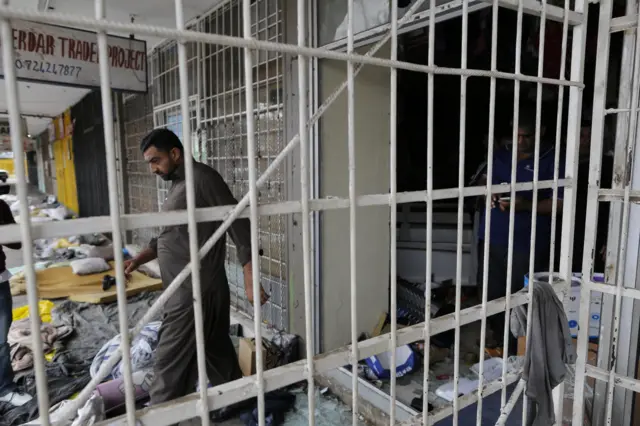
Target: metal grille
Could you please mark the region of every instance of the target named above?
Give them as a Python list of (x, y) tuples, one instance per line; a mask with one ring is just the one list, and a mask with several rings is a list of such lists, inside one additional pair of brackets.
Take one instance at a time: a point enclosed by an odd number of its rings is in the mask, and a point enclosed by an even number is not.
[[(595, 256), (600, 256), (601, 247), (596, 246), (598, 214), (603, 203), (609, 204), (610, 214), (609, 236), (606, 245), (606, 265), (604, 282), (598, 282), (594, 279), (583, 281), (580, 297), (580, 318), (590, 318), (593, 298), (604, 296), (602, 306), (602, 320), (597, 365), (588, 364), (589, 327), (581, 323), (578, 336), (575, 391), (573, 411), (573, 424), (583, 424), (586, 404), (585, 383), (594, 379), (596, 395), (591, 420), (592, 424), (637, 424), (639, 417), (637, 405), (632, 419), (632, 400), (640, 391), (640, 382), (637, 378), (637, 332), (640, 325), (637, 313), (637, 302), (640, 298), (640, 293), (637, 282), (638, 240), (638, 211), (633, 200), (638, 192), (638, 120), (640, 89), (640, 10), (636, 1), (626, 1), (626, 10), (622, 16), (614, 17), (614, 0), (601, 0), (596, 54), (599, 59), (595, 68), (592, 125), (585, 238), (582, 265), (583, 276), (590, 277), (593, 270)], [(611, 87), (619, 93), (617, 109), (607, 106), (608, 77), (617, 72), (611, 59), (613, 50), (613, 33), (624, 31), (618, 86)], [(607, 116), (615, 117), (617, 123), (612, 182), (600, 182), (604, 176), (603, 157)], [(611, 189), (602, 189), (600, 184), (609, 185)]]
[[(257, 395), (259, 424), (265, 425), (265, 391), (291, 385), (306, 376), (308, 385), (309, 425), (315, 424), (315, 375), (351, 363), (356, 372), (358, 360), (391, 350), (391, 365), (395, 365), (396, 346), (424, 340), (429, 349), (432, 336), (449, 330), (455, 330), (453, 405), (431, 414), (428, 410), (429, 376), (429, 351), (425, 350), (424, 413), (406, 422), (427, 426), (451, 414), (457, 425), (459, 410), (477, 401), (477, 424), (483, 424), (483, 397), (502, 390), (502, 413), (496, 424), (505, 424), (517, 398), (527, 387), (518, 375), (503, 369), (501, 378), (485, 384), (480, 380), (477, 392), (458, 398), (460, 326), (480, 319), (481, 323), (479, 377), (483, 377), (487, 317), (528, 303), (535, 281), (530, 283), (528, 292), (510, 293), (507, 285), (507, 298), (487, 301), (491, 209), (486, 202), (485, 272), (482, 280), (482, 304), (468, 309), (461, 309), (463, 202), (466, 196), (510, 194), (515, 201), (516, 191), (533, 190), (531, 247), (535, 247), (538, 190), (553, 190), (554, 210), (559, 188), (565, 186), (560, 277), (554, 291), (562, 292), (570, 285), (586, 16), (585, 1), (565, 2), (564, 9), (530, 0), (493, 0), (490, 70), (467, 68), (469, 0), (462, 2), (462, 54), (460, 67), (436, 67), (435, 57), (436, 0), (430, 0), (427, 65), (398, 61), (398, 28), (411, 21), (411, 15), (426, 4), (424, 0), (413, 1), (409, 10), (398, 20), (397, 0), (391, 1), (390, 31), (366, 55), (354, 54), (354, 0), (348, 0), (347, 53), (307, 47), (307, 1), (297, 0), (297, 45), (271, 42), (270, 8), (251, 0), (228, 6), (231, 38), (218, 31), (194, 32), (185, 30), (182, 0), (176, 0), (176, 30), (105, 21), (104, 0), (96, 0), (96, 19), (0, 6), (0, 29), (3, 40), (11, 39), (11, 21), (20, 19), (97, 29), (103, 122), (113, 123), (106, 31), (162, 36), (179, 40), (175, 56), (172, 42), (160, 49), (168, 65), (154, 64), (154, 125), (173, 125), (170, 112), (179, 104), (184, 138), (187, 188), (193, 188), (192, 153), (216, 159), (228, 180), (239, 182), (239, 205), (207, 210), (199, 220), (222, 220), (221, 226), (201, 250), (207, 252), (240, 214), (251, 217), (252, 259), (256, 259), (265, 228), (271, 238), (279, 228), (259, 220), (275, 214), (301, 214), (306, 339), (306, 359), (265, 373), (262, 354), (262, 311), (257, 303), (253, 308), (257, 375), (208, 389), (205, 368), (202, 297), (199, 268), (187, 268), (169, 286), (130, 334), (126, 323), (126, 288), (123, 268), (122, 231), (151, 225), (187, 224), (190, 231), (196, 231), (196, 210), (193, 191), (187, 191), (187, 211), (130, 216), (123, 221), (119, 210), (113, 126), (104, 126), (111, 215), (81, 223), (83, 233), (112, 231), (117, 272), (120, 333), (123, 336), (135, 335), (163, 306), (191, 273), (194, 304), (199, 393), (136, 413), (129, 339), (125, 339), (77, 398), (61, 408), (60, 417), (67, 419), (90, 397), (96, 385), (110, 373), (122, 356), (127, 415), (109, 423), (134, 425), (139, 421), (146, 424), (171, 424), (199, 415), (203, 425), (210, 424), (209, 411)], [(456, 303), (454, 316), (430, 319), (430, 298), (426, 298), (425, 317), (428, 320), (397, 332), (396, 238), (391, 239), (391, 333), (358, 342), (357, 309), (356, 208), (390, 205), (390, 231), (395, 236), (398, 203), (426, 202), (426, 290), (429, 295), (432, 288), (433, 202), (450, 198), (458, 201)], [(310, 211), (348, 209), (349, 226), (351, 345), (315, 357), (311, 281)], [(497, 80), (514, 81), (513, 149), (510, 183), (492, 182), (494, 143), (488, 143), (488, 183), (478, 187), (465, 187), (464, 166), (467, 77), (490, 79), (489, 142), (495, 138)], [(390, 70), (390, 192), (358, 195), (355, 190), (355, 80), (363, 65), (383, 67)], [(427, 190), (398, 193), (396, 188), (397, 69), (427, 73)], [(348, 197), (310, 200), (309, 131), (345, 88), (347, 94)], [(460, 170), (457, 188), (433, 189), (434, 87), (436, 74), (461, 77)], [(261, 152), (273, 156), (267, 146), (278, 141), (269, 130), (282, 121), (278, 89), (273, 103), (269, 77), (282, 54), (298, 54), (298, 134), (263, 168)], [(558, 111), (568, 90), (566, 175), (559, 177), (559, 156), (555, 156), (553, 179), (540, 180), (542, 89), (544, 83), (558, 91)], [(531, 182), (516, 182), (520, 81), (536, 83), (535, 160)], [(309, 118), (309, 57), (346, 62), (347, 79)], [(190, 83), (193, 72), (212, 77), (215, 47), (209, 66), (190, 66), (198, 55), (188, 44), (218, 46), (224, 57), (229, 50), (229, 60), (221, 63), (237, 67), (237, 80), (243, 79), (246, 90), (237, 94), (236, 71), (233, 67), (228, 80), (197, 92)], [(27, 209), (21, 209), (20, 224), (6, 227), (0, 235), (0, 242), (23, 241), (30, 312), (38, 312), (38, 296), (34, 264), (30, 215)], [(497, 70), (498, 6), (517, 7), (516, 63), (513, 72)], [(581, 326), (573, 424), (582, 425), (582, 386), (586, 374), (632, 390), (640, 389), (637, 381), (612, 372), (584, 366), (587, 340)], [(279, 196), (276, 176), (285, 156), (300, 146), (301, 202), (262, 202), (276, 198), (268, 190), (272, 188)], [(538, 70), (535, 76), (521, 73), (522, 19), (525, 12), (541, 17)], [(624, 202), (623, 233), (629, 222), (629, 205), (632, 194), (628, 177), (623, 189), (607, 192), (598, 188), (598, 152), (602, 150), (595, 131), (590, 175), (590, 207), (595, 207), (601, 196)], [(562, 57), (558, 80), (543, 75), (546, 18), (563, 22)], [(615, 287), (586, 282), (582, 288), (581, 321), (588, 321), (589, 293), (596, 288), (617, 296), (612, 334), (615, 355), (622, 295), (640, 300), (637, 290), (624, 288), (620, 274)], [(6, 66), (5, 78), (13, 148), (17, 158), (23, 158), (23, 150), (15, 68)], [(45, 426), (49, 425), (49, 406), (42, 340), (33, 340), (39, 411)], [(640, 62), (636, 53), (626, 162), (631, 167), (635, 146)], [(224, 117), (206, 132), (205, 144), (192, 143), (194, 107), (197, 123)], [(21, 205), (27, 205), (27, 187), (23, 162), (16, 161), (16, 174)], [(69, 223), (45, 223), (38, 229), (38, 236), (61, 235)], [(396, 423), (396, 369), (391, 367), (390, 424)], [(359, 377), (352, 375), (353, 425), (358, 423)], [(15, 52), (11, 43), (2, 43), (3, 64), (14, 64)], [(611, 14), (601, 14), (603, 50), (611, 28)], [(603, 123), (603, 93), (596, 92), (594, 104), (598, 104), (594, 127)], [(584, 251), (583, 271), (588, 278), (593, 236)], [(391, 40), (391, 59), (375, 57), (376, 51)], [(190, 232), (190, 258), (196, 261), (199, 249), (194, 232)], [(637, 17), (617, 23), (618, 27), (635, 28), (639, 38)], [(514, 209), (510, 209), (509, 248), (514, 244)], [(32, 335), (39, 336), (39, 316), (30, 316)], [(259, 301), (260, 273), (254, 273), (254, 299)], [(559, 112), (555, 137), (559, 146), (562, 116)], [(201, 116), (200, 99), (207, 99), (209, 112)], [(518, 382), (513, 395), (507, 400), (506, 386)], [(530, 249), (529, 272), (533, 274), (535, 250)], [(626, 241), (620, 243), (619, 258), (625, 259)], [(560, 387), (556, 407), (562, 407), (563, 388)], [(508, 259), (507, 276), (512, 274), (513, 258)], [(522, 424), (527, 424), (527, 406), (523, 410)], [(246, 151), (237, 145), (246, 136)], [(568, 31), (572, 28), (571, 48), (568, 48)], [(570, 59), (570, 72), (565, 74), (566, 59)], [(235, 55), (233, 49), (243, 49), (243, 56)], [(273, 116), (269, 104), (278, 105)], [(277, 17), (281, 9), (276, 5), (274, 12)], [(602, 0), (610, 8), (611, 0)]]
[[(187, 43), (187, 56), (191, 110), (191, 124), (194, 158), (215, 168), (227, 182), (236, 198), (240, 199), (248, 191), (248, 163), (246, 145), (246, 108), (242, 49), (220, 45)], [(155, 49), (151, 58), (152, 88), (149, 95), (136, 95), (127, 99), (125, 104), (127, 151), (132, 162), (128, 169), (131, 173), (130, 184), (131, 213), (157, 211), (166, 197), (170, 184), (150, 176), (139, 152), (139, 142), (149, 128), (147, 110), (149, 99), (153, 99), (153, 127), (167, 127), (182, 137), (182, 118), (179, 99), (179, 83), (177, 43), (167, 42)], [(258, 171), (262, 173), (282, 149), (284, 128), (283, 111), (283, 54), (276, 52), (260, 52), (255, 54), (254, 72), (255, 76), (254, 90), (256, 102), (253, 112), (256, 119), (256, 135), (258, 139), (257, 158)], [(286, 275), (286, 236), (284, 218), (281, 214), (260, 218), (260, 245), (263, 252), (261, 268), (266, 289), (271, 298), (264, 308), (265, 322), (281, 330), (288, 329), (288, 293)], [(283, 12), (281, 0), (259, 0), (252, 5), (252, 36), (261, 40), (279, 42), (283, 40)], [(231, 1), (201, 19), (198, 29), (203, 32), (239, 36), (242, 30), (242, 11), (239, 1)], [(234, 243), (228, 238), (227, 269), (234, 307), (251, 315), (251, 306), (246, 300), (242, 270), (238, 263)], [(262, 202), (285, 202), (284, 165), (269, 178), (259, 196)], [(157, 229), (149, 228), (134, 232), (134, 241), (139, 244), (144, 244), (157, 233)], [(144, 131), (140, 133), (143, 118), (135, 118), (144, 110)]]
[[(153, 111), (150, 94), (127, 96), (124, 100), (123, 114), (126, 154), (126, 170), (128, 187), (127, 191), (129, 199), (129, 213), (143, 213), (159, 211), (157, 193), (157, 178), (149, 172), (149, 165), (145, 162), (140, 149), (140, 142), (147, 133), (153, 129)], [(158, 235), (159, 229), (154, 227), (136, 229), (132, 231), (132, 242), (144, 247), (152, 238)]]
[[(201, 151), (203, 160), (218, 171), (230, 187), (235, 197), (239, 200), (248, 190), (247, 127), (244, 74), (242, 49), (229, 46), (204, 44), (202, 52), (202, 87)], [(253, 86), (255, 105), (252, 111), (256, 124), (256, 166), (259, 173), (263, 173), (283, 147), (283, 56), (280, 52), (255, 52), (252, 71), (255, 80)], [(259, 226), (260, 246), (264, 253), (260, 267), (267, 292), (272, 296), (265, 306), (263, 312), (266, 322), (280, 329), (286, 329), (288, 325), (287, 317), (286, 242), (284, 218), (280, 215), (262, 217)], [(264, 41), (283, 42), (283, 20), (282, 0), (260, 0), (252, 3), (252, 37)], [(242, 4), (238, 1), (232, 1), (201, 21), (201, 32), (234, 36), (240, 36), (242, 32)], [(228, 239), (227, 271), (232, 292), (232, 302), (236, 308), (248, 313), (252, 312), (251, 306), (246, 300), (242, 273), (233, 243)], [(284, 170), (282, 165), (266, 182), (259, 194), (260, 201), (269, 203), (285, 201)]]

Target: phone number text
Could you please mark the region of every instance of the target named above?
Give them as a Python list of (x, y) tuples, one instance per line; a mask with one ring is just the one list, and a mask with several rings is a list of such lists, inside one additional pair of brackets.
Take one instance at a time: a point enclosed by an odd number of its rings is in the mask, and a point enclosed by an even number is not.
[(48, 62), (46, 61), (28, 60), (15, 59), (15, 68), (18, 70), (26, 69), (28, 71), (45, 73), (62, 76), (69, 76), (78, 78), (83, 67)]

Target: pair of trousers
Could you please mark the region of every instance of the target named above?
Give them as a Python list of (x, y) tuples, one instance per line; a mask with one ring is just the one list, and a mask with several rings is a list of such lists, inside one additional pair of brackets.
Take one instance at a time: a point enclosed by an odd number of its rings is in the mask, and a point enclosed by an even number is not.
[[(508, 247), (496, 244), (489, 244), (488, 268), (487, 300), (492, 301), (506, 296), (508, 256)], [(529, 273), (529, 263), (530, 251), (513, 249), (512, 274), (510, 282), (511, 295), (524, 287), (524, 276)], [(503, 342), (505, 319), (504, 312), (486, 318), (497, 342)], [(534, 264), (534, 272), (548, 272), (549, 258), (549, 253), (539, 249), (536, 253)], [(483, 283), (484, 263), (484, 241), (478, 241), (478, 285), (481, 291)], [(515, 354), (517, 350), (517, 339), (509, 332), (509, 353)]]
[[(165, 305), (162, 325), (160, 329), (154, 369), (154, 380), (150, 388), (151, 405), (159, 404), (194, 392), (197, 378), (196, 338), (192, 289), (190, 285), (182, 285)], [(206, 284), (203, 278), (203, 321), (207, 375), (211, 385), (215, 386), (238, 379), (242, 377), (236, 352), (229, 334), (230, 324), (230, 299), (228, 283), (225, 277)]]
[(10, 327), (12, 323), (12, 299), (9, 282), (2, 282), (0, 285), (0, 397), (14, 390), (15, 386), (13, 382), (14, 378), (14, 374), (11, 366), (10, 349), (7, 339)]

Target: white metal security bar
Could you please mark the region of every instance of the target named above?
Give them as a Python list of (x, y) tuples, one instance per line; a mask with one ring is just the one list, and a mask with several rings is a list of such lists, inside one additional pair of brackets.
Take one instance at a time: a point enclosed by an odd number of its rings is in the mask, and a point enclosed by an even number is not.
[[(630, 222), (631, 204), (637, 202), (633, 194), (635, 157), (638, 141), (637, 137), (638, 107), (640, 84), (640, 33), (637, 2), (629, 1), (626, 6), (626, 15), (612, 19), (613, 1), (603, 0), (600, 7), (597, 54), (600, 59), (609, 57), (611, 34), (621, 29), (621, 22), (627, 32), (620, 81), (620, 89), (631, 84), (620, 101), (621, 108), (606, 109), (606, 91), (610, 64), (606, 61), (598, 61), (596, 68), (590, 160), (586, 237), (582, 262), (583, 276), (589, 276), (592, 268), (592, 254), (596, 246), (596, 222), (599, 202), (611, 202), (612, 210), (622, 218), (619, 232), (613, 232), (618, 244), (610, 248), (608, 240), (607, 261), (615, 265), (614, 272), (606, 278), (613, 281), (613, 285), (606, 283), (586, 282), (581, 289), (580, 304), (580, 315), (589, 315), (589, 306), (593, 291), (613, 295), (613, 314), (602, 325), (601, 345), (604, 352), (598, 355), (606, 368), (587, 365), (588, 330), (586, 326), (579, 329), (576, 370), (575, 395), (573, 410), (573, 424), (582, 424), (584, 415), (584, 395), (585, 377), (596, 378), (596, 389), (606, 389), (606, 401), (594, 401), (593, 424), (629, 422), (628, 413), (614, 413), (614, 394), (618, 391), (628, 390), (639, 393), (638, 380), (619, 373), (618, 368), (619, 360), (627, 355), (620, 352), (623, 297), (637, 300), (640, 294), (637, 289), (625, 286), (625, 268), (620, 263), (627, 260), (627, 252), (631, 234)], [(618, 130), (622, 130), (616, 142), (616, 157), (621, 156), (618, 171), (620, 179), (614, 180), (612, 190), (599, 190), (603, 147), (604, 117), (613, 113), (619, 117)], [(612, 307), (608, 304), (603, 306), (603, 310)], [(607, 314), (603, 311), (603, 321)]]
[[(39, 223), (32, 223), (33, 239), (44, 238), (62, 237), (77, 233), (92, 233), (111, 232), (110, 219), (107, 215), (89, 218), (81, 218), (70, 221), (47, 223), (46, 227)], [(172, 212), (135, 214), (121, 215), (123, 230), (133, 230), (153, 226), (164, 226), (183, 225), (187, 223), (187, 213), (183, 211), (172, 211)], [(233, 206), (224, 206), (220, 207), (197, 208), (195, 214), (198, 222), (227, 219), (232, 213), (245, 218), (249, 217), (249, 212), (234, 212), (239, 209)], [(280, 214), (301, 213), (301, 201), (289, 201), (288, 202), (270, 203), (260, 205), (259, 214), (264, 216)], [(461, 193), (465, 197), (475, 197), (481, 195), (487, 190), (483, 187), (466, 187), (461, 191), (456, 188), (433, 190), (433, 201), (457, 198)], [(310, 211), (320, 211), (344, 209), (349, 208), (349, 200), (337, 197), (309, 200)], [(389, 194), (369, 194), (358, 196), (356, 204), (360, 207), (388, 205)], [(19, 225), (6, 225), (0, 237), (0, 243), (18, 242), (21, 238), (21, 229)], [(492, 185), (491, 190), (493, 194), (501, 194), (510, 193), (513, 187), (517, 191), (531, 190), (533, 185), (530, 181), (511, 185)], [(405, 203), (424, 202), (426, 198), (426, 191), (414, 191), (410, 192), (397, 193), (398, 204)], [(554, 181), (539, 181), (538, 189), (549, 189), (553, 187)], [(572, 180), (568, 179), (558, 179), (558, 187), (570, 188)], [(617, 195), (610, 190), (602, 190), (608, 200)], [(640, 191), (635, 197), (636, 203), (640, 203)], [(263, 184), (266, 179), (261, 179), (258, 183)], [(293, 148), (287, 149), (288, 154)]]
[[(118, 319), (120, 327), (120, 335), (129, 336), (127, 313), (126, 281), (124, 270), (123, 243), (122, 238), (123, 234), (120, 224), (120, 211), (118, 179), (116, 168), (116, 147), (114, 137), (114, 126), (108, 124), (113, 122), (113, 109), (110, 72), (108, 64), (108, 45), (106, 32), (100, 30), (97, 35), (100, 70), (100, 79), (103, 121), (105, 147), (107, 159), (110, 216), (112, 221), (114, 257), (115, 258), (118, 311)], [(131, 341), (123, 337), (122, 341), (125, 390), (125, 399), (127, 414), (127, 422), (131, 425), (135, 424), (135, 397), (132, 374), (131, 355), (130, 351)], [(95, 19), (104, 19), (106, 11), (104, 0), (95, 0)]]
[[(430, 320), (431, 259), (433, 206), (434, 200), (452, 198), (458, 200), (459, 230), (463, 197), (509, 193), (514, 197), (517, 190), (533, 189), (535, 203), (538, 189), (552, 188), (556, 201), (558, 186), (565, 186), (561, 273), (565, 280), (554, 287), (559, 293), (566, 291), (571, 271), (572, 225), (575, 195), (571, 184), (576, 173), (586, 21), (584, 1), (577, 1), (571, 12), (567, 1), (564, 10), (523, 0), (517, 2), (519, 26), (526, 6), (537, 10), (541, 17), (538, 76), (522, 75), (518, 64), (514, 73), (497, 70), (498, 9), (501, 4), (514, 6), (515, 2), (493, 1), (491, 71), (467, 69), (465, 56), (467, 28), (463, 24), (462, 68), (438, 67), (435, 63), (436, 0), (429, 0), (429, 53), (427, 66), (397, 60), (398, 31), (426, 1), (417, 0), (401, 20), (397, 16), (397, 0), (393, 1), (391, 29), (366, 55), (354, 54), (353, 0), (349, 0), (349, 24), (347, 53), (307, 47), (305, 1), (298, 0), (298, 44), (291, 45), (252, 38), (251, 0), (242, 0), (242, 37), (205, 33), (185, 29), (182, 0), (175, 0), (176, 29), (105, 21), (103, 0), (96, 0), (96, 20), (62, 14), (28, 11), (4, 6), (0, 8), (0, 27), (3, 39), (10, 39), (10, 19), (29, 19), (34, 21), (79, 26), (97, 31), (101, 57), (101, 84), (104, 120), (111, 121), (112, 104), (106, 55), (106, 30), (165, 37), (176, 41), (178, 50), (179, 102), (182, 114), (182, 137), (185, 142), (187, 194), (187, 211), (139, 215), (121, 215), (119, 211), (113, 127), (105, 126), (111, 209), (109, 218), (37, 225), (33, 233), (28, 211), (23, 208), (20, 226), (6, 227), (0, 241), (23, 241), (30, 307), (35, 313), (37, 306), (37, 289), (31, 254), (32, 236), (55, 235), (73, 227), (74, 233), (85, 229), (111, 231), (118, 234), (114, 241), (118, 250), (122, 246), (122, 231), (140, 226), (155, 226), (187, 223), (190, 233), (190, 264), (170, 285), (130, 334), (121, 316), (123, 344), (101, 368), (97, 375), (63, 413), (69, 418), (125, 353), (125, 378), (127, 393), (127, 415), (110, 424), (168, 424), (191, 418), (197, 411), (205, 425), (209, 423), (209, 411), (254, 396), (258, 397), (259, 423), (265, 424), (264, 393), (299, 381), (305, 375), (309, 386), (309, 406), (312, 414), (315, 398), (314, 375), (350, 363), (355, 369), (358, 360), (419, 340), (425, 339), (424, 414), (427, 410), (430, 337), (455, 328), (456, 352), (459, 356), (460, 327), (478, 320), (482, 321), (480, 361), (484, 360), (486, 318), (530, 301), (532, 281), (528, 293), (522, 292), (492, 301), (487, 301), (489, 233), (491, 210), (486, 202), (485, 268), (481, 306), (464, 309), (460, 306), (461, 245), (460, 230), (457, 244), (458, 258), (456, 268), (456, 308), (453, 314)], [(205, 368), (199, 269), (190, 267), (209, 251), (236, 217), (251, 217), (252, 257), (258, 259), (258, 222), (261, 215), (302, 212), (307, 359), (264, 372), (261, 347), (261, 311), (258, 305), (253, 308), (257, 350), (257, 375), (208, 389)], [(495, 129), (496, 81), (500, 79), (537, 83), (535, 151), (539, 155), (541, 134), (541, 84), (569, 87), (570, 114), (567, 133), (566, 179), (559, 179), (559, 156), (555, 160), (554, 180), (538, 181), (539, 161), (536, 156), (533, 182), (517, 184), (513, 173), (509, 185), (492, 185), (493, 142), (488, 144), (488, 178), (485, 187), (466, 188), (461, 171), (457, 188), (438, 190), (433, 189), (434, 100), (433, 91), (436, 74), (461, 76), (462, 95), (468, 76), (490, 78), (489, 141), (493, 140)], [(193, 151), (187, 49), (188, 42), (222, 45), (244, 49), (244, 89), (249, 171), (248, 192), (236, 206), (196, 209), (193, 186)], [(425, 323), (397, 330), (395, 290), (391, 302), (391, 334), (357, 342), (356, 315), (356, 207), (391, 205), (393, 218), (396, 204), (423, 200), (427, 206), (426, 319)], [(129, 341), (156, 314), (189, 274), (193, 274), (194, 304), (200, 392), (171, 402), (136, 413), (134, 409), (128, 350)], [(310, 210), (321, 210), (350, 209), (350, 272), (352, 345), (314, 357), (311, 301)], [(299, 133), (272, 162), (261, 177), (257, 177), (255, 155), (256, 144), (253, 65), (255, 50), (299, 55)], [(364, 64), (391, 69), (391, 134), (390, 193), (358, 196), (355, 191), (355, 171), (354, 80)], [(397, 109), (397, 68), (428, 74), (427, 190), (398, 194), (395, 178), (396, 154), (395, 113)], [(309, 196), (309, 132), (324, 112), (346, 88), (348, 99), (349, 199), (311, 200)], [(302, 201), (258, 205), (258, 189), (299, 142), (301, 146)], [(306, 100), (309, 87), (307, 57), (346, 61), (347, 79), (308, 120)], [(545, 23), (547, 14), (563, 21), (563, 58), (565, 54), (568, 26), (573, 25), (570, 79), (543, 77)], [(486, 383), (481, 380), (476, 393), (455, 400), (452, 408), (416, 418), (409, 423), (430, 424), (452, 413), (456, 425), (458, 410), (477, 401), (477, 423), (482, 419), (482, 396), (501, 390), (503, 415), (499, 423), (508, 417), (517, 396), (525, 386), (520, 383), (509, 402), (504, 395), (506, 386), (518, 380), (518, 374), (507, 374), (505, 363), (501, 381)], [(38, 397), (43, 424), (48, 425), (48, 400), (42, 348), (36, 340), (34, 347)], [(18, 123), (19, 117), (15, 71), (8, 66), (5, 77), (11, 123)], [(199, 221), (209, 221), (220, 219), (223, 224), (201, 248), (197, 246), (196, 226)], [(592, 207), (598, 202), (597, 161), (592, 162), (590, 201)], [(23, 164), (17, 160), (19, 194), (25, 206), (27, 190)], [(22, 156), (21, 127), (12, 125), (12, 142), (17, 159)], [(465, 103), (461, 101), (460, 166), (464, 163)], [(391, 59), (376, 58), (372, 55), (390, 39), (393, 44)], [(118, 275), (119, 308), (122, 317), (126, 301), (121, 271)], [(13, 64), (14, 52), (10, 43), (3, 43), (4, 64)], [(390, 423), (394, 424), (396, 384), (392, 373)], [(260, 269), (254, 271), (254, 300), (260, 300)], [(357, 423), (357, 377), (354, 373), (353, 422)], [(588, 305), (590, 286), (588, 282), (582, 289), (581, 311)], [(577, 382), (585, 380), (584, 354), (580, 354)], [(574, 421), (582, 416), (580, 396), (575, 401)], [(519, 98), (514, 90), (514, 122), (518, 121)], [(463, 22), (468, 22), (469, 0), (462, 3)], [(32, 317), (32, 334), (39, 335), (39, 318)], [(627, 184), (624, 193), (625, 206), (628, 211), (631, 190)], [(521, 32), (518, 28), (516, 58), (521, 54)], [(534, 273), (535, 251), (531, 248), (530, 273)], [(455, 357), (455, 387), (459, 377), (459, 360)], [(392, 240), (391, 263), (395, 269), (395, 244)], [(116, 254), (116, 261), (122, 271), (122, 250)], [(586, 339), (581, 329), (580, 349), (584, 352)], [(531, 246), (535, 247), (535, 208)], [(509, 248), (514, 247), (512, 226), (509, 232)], [(616, 291), (618, 297), (624, 293), (619, 279)], [(628, 380), (624, 386), (636, 389), (637, 383)], [(607, 381), (612, 384), (617, 377), (612, 370)], [(635, 115), (638, 96), (635, 92), (632, 110)], [(591, 375), (603, 376), (599, 370), (589, 369)], [(395, 289), (396, 281), (393, 273), (390, 286)], [(309, 423), (314, 425), (314, 415), (309, 415)], [(633, 144), (629, 144), (629, 155), (633, 155)]]

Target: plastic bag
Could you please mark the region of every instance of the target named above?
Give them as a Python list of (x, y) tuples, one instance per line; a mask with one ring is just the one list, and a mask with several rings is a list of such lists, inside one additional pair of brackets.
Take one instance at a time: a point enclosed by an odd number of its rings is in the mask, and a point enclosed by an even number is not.
[[(415, 355), (411, 348), (407, 345), (396, 348), (396, 371), (397, 377), (402, 377), (415, 369)], [(387, 352), (370, 357), (366, 359), (366, 363), (373, 371), (379, 379), (385, 379), (390, 377), (391, 361), (391, 352)]]
[(61, 205), (60, 206), (50, 209), (42, 209), (43, 213), (56, 220), (61, 221), (65, 220), (67, 217), (71, 216), (71, 214), (69, 210), (65, 207)]
[(74, 274), (79, 275), (89, 275), (96, 274), (110, 270), (111, 266), (102, 258), (89, 258), (85, 259), (76, 260), (71, 262), (71, 267)]
[[(54, 307), (53, 301), (45, 300), (40, 300), (38, 306), (39, 304), (39, 315), (43, 323), (50, 323), (52, 319), (51, 316), (51, 312)], [(12, 313), (13, 321), (21, 320), (29, 317), (29, 305), (24, 306), (13, 309)]]

